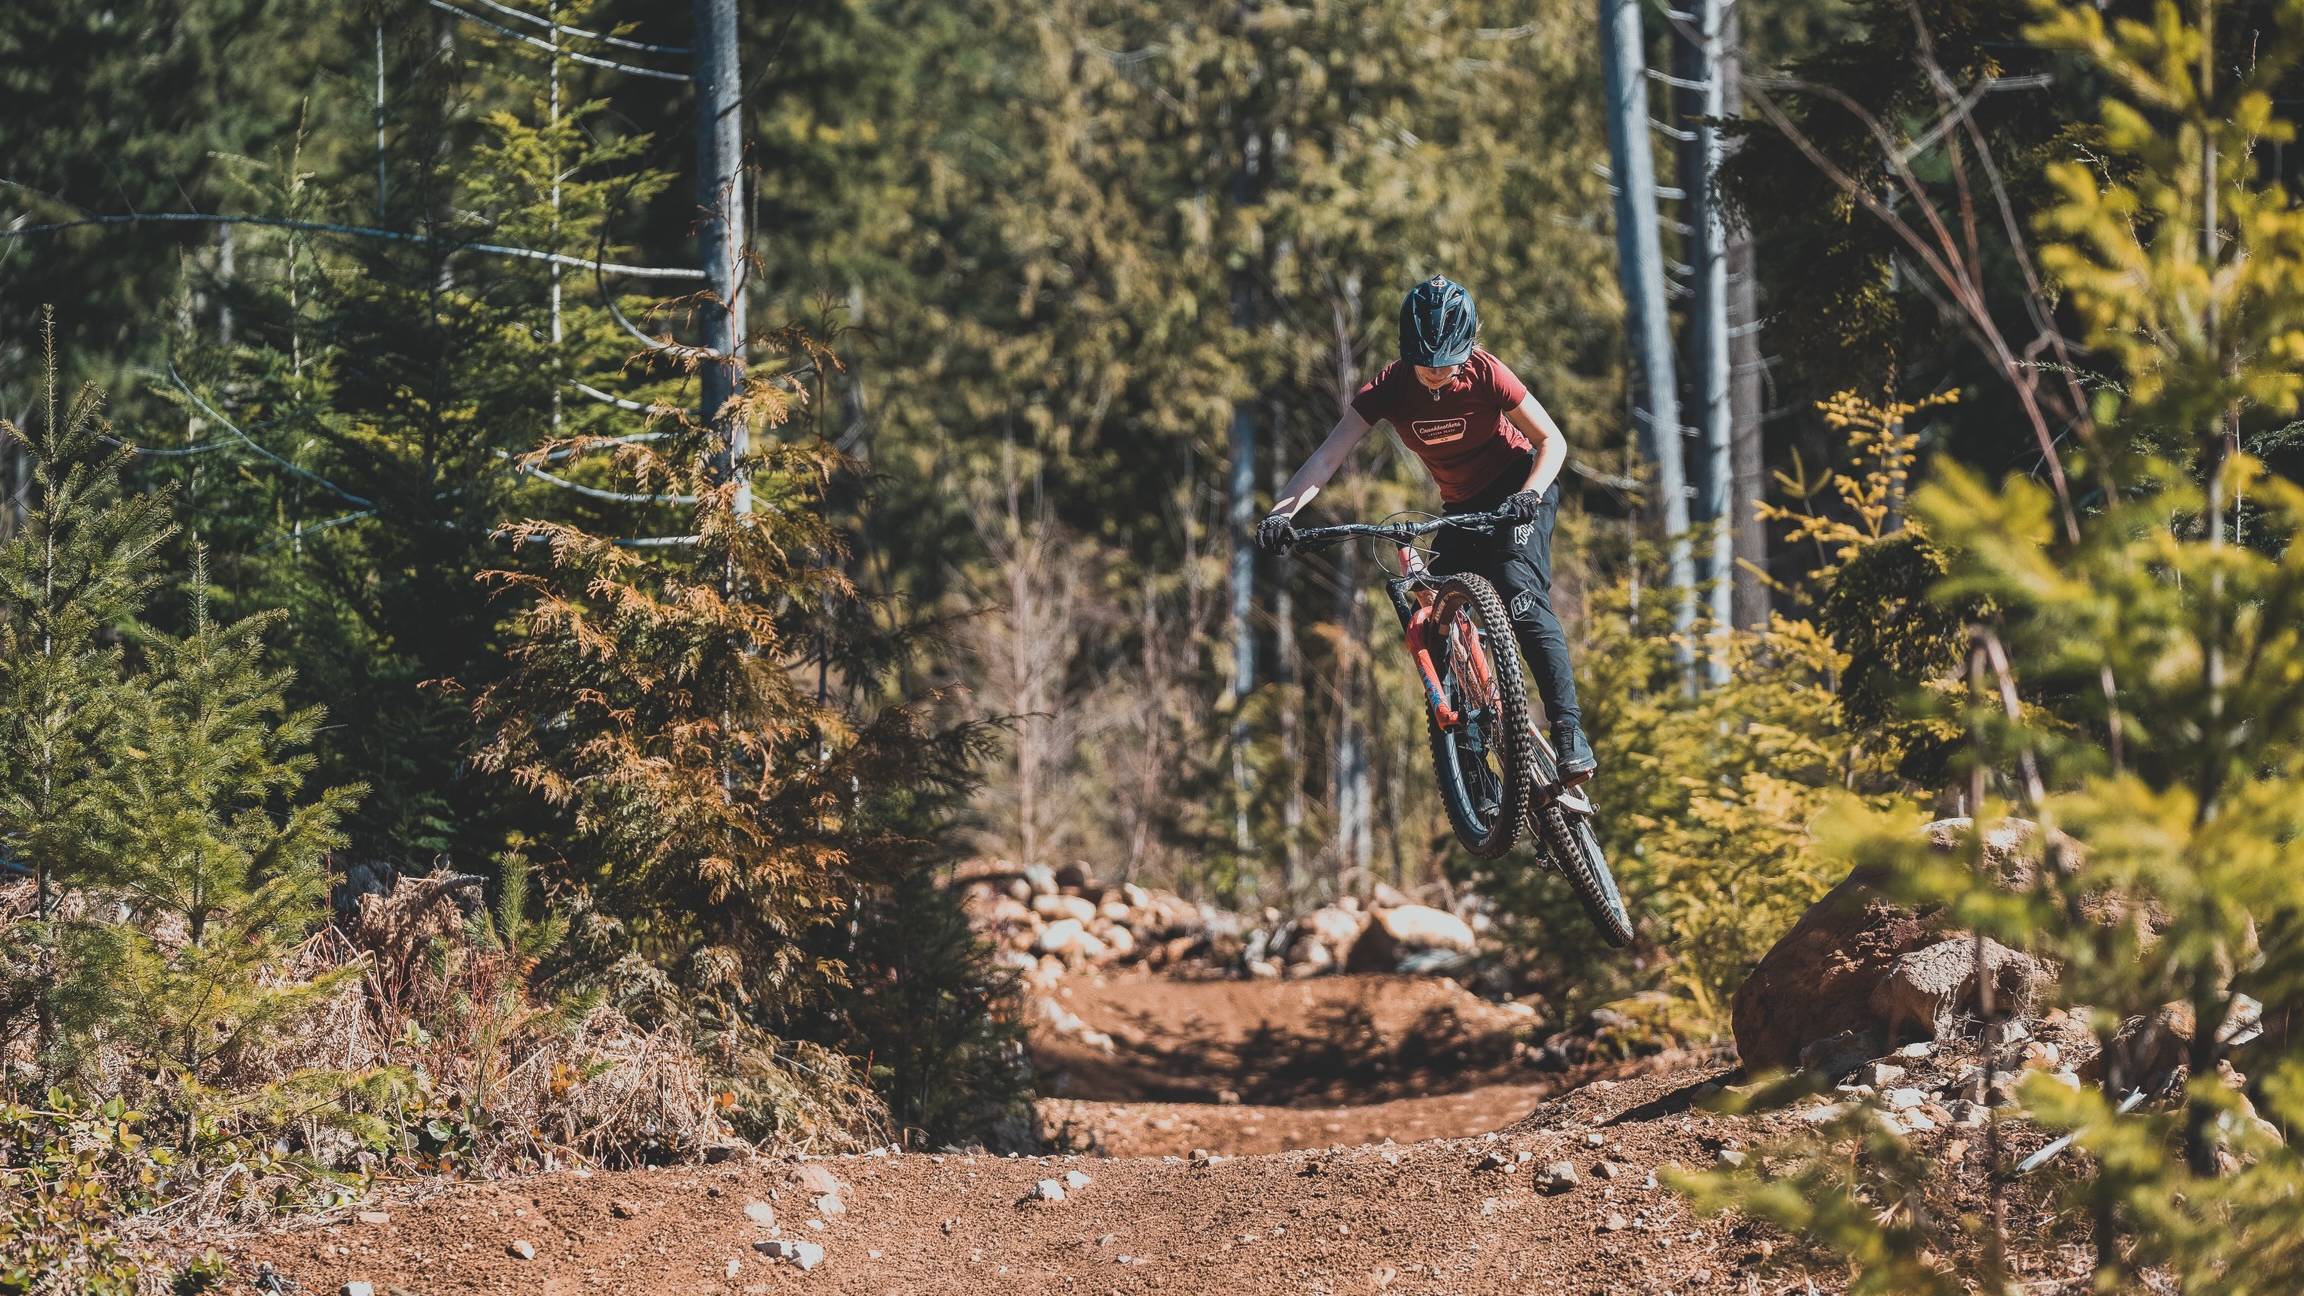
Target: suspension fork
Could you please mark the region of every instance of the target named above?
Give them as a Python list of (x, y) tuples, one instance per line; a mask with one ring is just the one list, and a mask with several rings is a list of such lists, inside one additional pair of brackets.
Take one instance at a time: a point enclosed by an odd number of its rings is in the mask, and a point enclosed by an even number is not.
[(1460, 714), (1449, 705), (1441, 685), (1432, 650), (1432, 603), (1428, 598), (1419, 599), (1410, 592), (1420, 582), (1396, 576), (1386, 581), (1386, 589), (1402, 626), (1404, 636), (1427, 693), (1427, 701), (1437, 727), (1444, 731), (1454, 729), (1462, 720)]

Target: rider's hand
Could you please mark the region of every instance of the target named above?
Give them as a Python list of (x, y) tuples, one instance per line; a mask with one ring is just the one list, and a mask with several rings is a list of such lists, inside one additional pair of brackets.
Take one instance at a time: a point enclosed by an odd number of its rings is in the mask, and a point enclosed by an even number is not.
[(1262, 520), (1256, 531), (1256, 542), (1260, 548), (1268, 552), (1286, 554), (1296, 541), (1296, 530), (1288, 514), (1276, 512)]
[(1531, 490), (1524, 490), (1510, 496), (1497, 507), (1496, 512), (1510, 519), (1516, 524), (1526, 524), (1534, 522), (1538, 517), (1541, 506), (1541, 493)]

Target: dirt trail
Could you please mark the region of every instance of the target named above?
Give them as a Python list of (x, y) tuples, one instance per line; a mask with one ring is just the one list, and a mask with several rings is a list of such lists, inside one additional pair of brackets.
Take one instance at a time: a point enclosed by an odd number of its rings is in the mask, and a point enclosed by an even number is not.
[[(1074, 1292), (1688, 1292), (1742, 1290), (1742, 1247), (1652, 1181), (1665, 1163), (1706, 1164), (1747, 1131), (1688, 1105), (1718, 1063), (1593, 1083), (1553, 1099), (1513, 1056), (1512, 1028), (1525, 1020), (1438, 980), (1336, 978), (1296, 983), (1182, 983), (1141, 979), (1076, 986), (1066, 1005), (1115, 1041), (1110, 1054), (1042, 1036), (1035, 1049), (1073, 1095), (1044, 1103), (1043, 1125), (1113, 1155), (1026, 1157), (910, 1153), (612, 1174), (564, 1173), (384, 1196), (365, 1205), (384, 1222), (335, 1221), (277, 1233), (237, 1248), (233, 1270), (244, 1277), (261, 1260), (308, 1292), (330, 1293), (355, 1280), (423, 1296), (475, 1293)], [(752, 1243), (777, 1236), (820, 1243), (827, 1258), (812, 1272), (758, 1254)], [(1575, 1165), (1582, 1183), (1564, 1194), (1540, 1191), (1537, 1172), (1560, 1159)], [(1035, 1183), (1074, 1171), (1091, 1180), (1062, 1201), (1031, 1200)], [(828, 1173), (838, 1180), (838, 1214), (802, 1178)], [(746, 1216), (752, 1201), (774, 1207), (773, 1228)], [(1225, 1154), (1208, 1163), (1174, 1155), (1191, 1146)], [(531, 1242), (535, 1258), (518, 1259), (508, 1247)], [(1228, 1089), (1246, 1102), (1211, 1102)]]
[(1032, 1051), (1053, 1096), (1040, 1103), (1041, 1129), (1050, 1146), (1113, 1156), (1186, 1155), (1196, 1148), (1231, 1155), (1481, 1134), (1509, 1125), (1566, 1082), (1536, 1076), (1520, 1057), (1531, 1015), (1484, 1001), (1445, 978), (1354, 976), (1283, 982), (1233, 980), (1186, 982), (1139, 974), (1065, 982), (1057, 1002), (1114, 1043), (1108, 1052), (1042, 1026), (1033, 1036)]

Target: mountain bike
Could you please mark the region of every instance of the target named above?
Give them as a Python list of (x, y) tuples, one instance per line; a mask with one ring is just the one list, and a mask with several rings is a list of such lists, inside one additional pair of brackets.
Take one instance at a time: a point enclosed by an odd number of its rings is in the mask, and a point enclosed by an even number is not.
[(1460, 844), (1477, 857), (1494, 858), (1508, 854), (1525, 826), (1545, 863), (1567, 878), (1604, 940), (1619, 948), (1632, 942), (1632, 925), (1592, 826), (1595, 811), (1585, 789), (1561, 787), (1555, 753), (1543, 736), (1530, 702), (1517, 641), (1502, 600), (1490, 582), (1475, 574), (1435, 575), (1416, 540), (1445, 528), (1489, 530), (1512, 525), (1511, 519), (1497, 513), (1468, 513), (1380, 524), (1354, 523), (1297, 531), (1295, 549), (1316, 549), (1358, 538), (1382, 539), (1397, 545), (1400, 574), (1385, 581), (1424, 694), (1432, 758), (1444, 808)]

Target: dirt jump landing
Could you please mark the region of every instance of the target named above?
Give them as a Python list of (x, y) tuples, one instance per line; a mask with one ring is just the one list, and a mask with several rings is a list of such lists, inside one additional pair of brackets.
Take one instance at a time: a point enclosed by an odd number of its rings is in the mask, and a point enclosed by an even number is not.
[[(1742, 1290), (1741, 1245), (1652, 1181), (1662, 1164), (1707, 1165), (1741, 1130), (1687, 1104), (1715, 1067), (1592, 1085), (1547, 1103), (1512, 1129), (1478, 1137), (1209, 1159), (893, 1154), (586, 1176), (564, 1173), (372, 1200), (366, 1222), (352, 1216), (258, 1239), (235, 1249), (232, 1271), (245, 1277), (261, 1262), (306, 1293), (339, 1293), (350, 1282), (427, 1296), (491, 1293), (978, 1293), (1164, 1292), (1671, 1293)], [(1546, 1171), (1565, 1161), (1575, 1183), (1557, 1183)], [(1062, 1192), (1062, 1201), (1035, 1197), (1043, 1180)], [(770, 1257), (809, 1242), (797, 1260)]]

